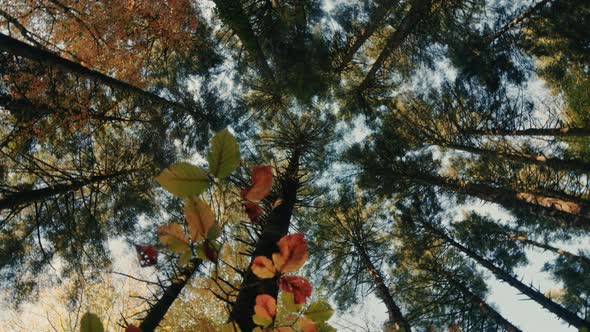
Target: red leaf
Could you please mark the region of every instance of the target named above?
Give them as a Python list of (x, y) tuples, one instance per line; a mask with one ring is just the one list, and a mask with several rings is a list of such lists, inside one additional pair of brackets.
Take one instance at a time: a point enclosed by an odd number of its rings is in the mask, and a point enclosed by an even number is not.
[(125, 330), (125, 332), (142, 332), (142, 330), (140, 328), (133, 325), (129, 325)]
[(257, 223), (259, 218), (263, 213), (263, 209), (257, 204), (253, 202), (246, 202), (241, 204), (244, 207), (245, 211), (249, 218), (251, 222), (256, 223)]
[(207, 259), (212, 262), (217, 262), (218, 256), (218, 252), (216, 248), (207, 241), (205, 241), (204, 246), (204, 252)]
[(139, 262), (141, 267), (146, 267), (155, 265), (157, 263), (158, 253), (157, 249), (152, 245), (135, 245), (136, 250), (138, 257)]
[(307, 297), (311, 296), (312, 289), (310, 284), (308, 280), (302, 277), (294, 276), (283, 276), (276, 281), (282, 291), (285, 291), (294, 294), (294, 300), (296, 304), (305, 304)]
[(271, 166), (253, 166), (252, 169), (252, 185), (248, 188), (242, 189), (241, 193), (242, 197), (246, 200), (253, 201), (259, 201), (263, 199), (270, 193), (273, 181), (272, 168)]

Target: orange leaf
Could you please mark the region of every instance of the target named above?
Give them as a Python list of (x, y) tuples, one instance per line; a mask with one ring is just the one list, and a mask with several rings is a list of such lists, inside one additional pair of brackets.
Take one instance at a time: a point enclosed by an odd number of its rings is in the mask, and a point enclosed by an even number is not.
[(298, 329), (302, 331), (303, 332), (316, 332), (318, 331), (314, 321), (309, 318), (305, 316), (301, 316), (298, 320), (296, 326), (297, 324)]
[(256, 304), (254, 308), (255, 314), (263, 318), (268, 319), (272, 319), (276, 314), (277, 304), (275, 299), (271, 296), (266, 294), (256, 296)]
[(257, 204), (253, 202), (244, 202), (246, 203), (242, 203), (242, 205), (245, 209), (245, 211), (249, 218), (251, 222), (255, 223), (258, 222), (259, 217), (263, 214), (263, 209)]
[(160, 242), (167, 246), (169, 249), (178, 253), (181, 253), (187, 250), (189, 245), (189, 239), (187, 235), (184, 231), (181, 225), (176, 223), (172, 223), (167, 225), (163, 225), (158, 228), (158, 231)]
[(276, 273), (275, 267), (270, 259), (264, 256), (258, 256), (253, 260), (251, 268), (253, 273), (258, 277), (262, 279), (266, 279), (274, 277)]
[(270, 192), (272, 185), (273, 179), (272, 170), (272, 166), (253, 166), (252, 169), (252, 185), (248, 188), (242, 189), (241, 193), (242, 197), (246, 200), (254, 201), (258, 201), (264, 199)]
[(289, 326), (284, 326), (280, 327), (276, 327), (273, 331), (274, 332), (296, 332), (294, 331), (296, 330)]
[(280, 252), (272, 254), (272, 259), (277, 270), (281, 272), (295, 272), (304, 264), (308, 257), (308, 245), (304, 238), (304, 233), (295, 233), (297, 234), (288, 235), (283, 237), (277, 242)]
[(193, 241), (197, 242), (206, 238), (210, 228), (212, 227), (215, 221), (215, 217), (209, 206), (204, 200), (197, 199), (186, 200), (184, 209), (185, 215), (188, 225), (190, 235)]
[(277, 282), (281, 290), (294, 294), (294, 299), (296, 304), (301, 304), (305, 303), (307, 298), (311, 295), (312, 289), (310, 284), (308, 280), (302, 277), (294, 276), (282, 276)]

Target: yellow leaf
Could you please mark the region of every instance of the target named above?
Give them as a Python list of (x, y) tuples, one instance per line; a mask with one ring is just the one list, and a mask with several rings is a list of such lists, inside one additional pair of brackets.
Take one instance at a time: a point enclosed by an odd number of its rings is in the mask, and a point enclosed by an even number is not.
[(189, 246), (189, 239), (182, 227), (182, 226), (176, 223), (172, 223), (168, 225), (163, 225), (158, 228), (158, 232), (160, 241), (163, 244), (171, 250), (177, 253), (182, 254), (188, 250)]
[(214, 177), (221, 179), (225, 178), (235, 170), (240, 165), (240, 153), (238, 144), (234, 136), (230, 133), (228, 129), (225, 129), (215, 134), (211, 141), (211, 149), (207, 155), (207, 159), (209, 163), (209, 170)]
[(276, 271), (275, 267), (270, 259), (264, 256), (258, 256), (253, 260), (251, 268), (253, 273), (259, 278), (264, 279), (272, 278), (276, 275)]
[(179, 197), (199, 196), (209, 185), (209, 179), (206, 173), (200, 168), (189, 163), (182, 162), (172, 165), (163, 171), (156, 179), (157, 182), (169, 192)]
[(198, 199), (192, 199), (185, 201), (184, 211), (190, 235), (193, 241), (196, 242), (200, 241), (206, 238), (208, 233), (215, 221), (214, 215), (209, 206), (205, 201)]

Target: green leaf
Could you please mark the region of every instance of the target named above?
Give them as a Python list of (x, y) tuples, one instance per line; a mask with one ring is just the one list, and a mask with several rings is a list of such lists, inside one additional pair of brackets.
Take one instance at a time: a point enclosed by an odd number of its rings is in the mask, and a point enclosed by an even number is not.
[(195, 256), (200, 259), (203, 260), (207, 260), (207, 257), (206, 257), (204, 248), (205, 244), (204, 242), (200, 242), (195, 248)]
[(316, 323), (316, 326), (317, 332), (337, 332), (337, 330), (333, 327), (328, 324), (329, 323), (323, 322), (319, 322), (321, 323)]
[(263, 332), (263, 329), (262, 328), (258, 326), (259, 327), (255, 327), (252, 331), (253, 332)]
[(334, 311), (328, 303), (324, 301), (317, 301), (309, 305), (309, 306), (305, 312), (305, 316), (306, 316), (315, 322), (324, 322), (330, 319), (334, 312)]
[(221, 229), (217, 223), (214, 223), (212, 227), (210, 228), (208, 233), (207, 235), (207, 239), (212, 242), (216, 240), (221, 234)]
[(155, 180), (165, 189), (174, 195), (180, 197), (185, 197), (197, 196), (207, 189), (210, 183), (208, 176), (202, 169), (189, 163), (181, 162), (172, 165), (161, 173)]
[(252, 317), (253, 320), (255, 324), (263, 327), (267, 327), (272, 324), (272, 320), (273, 319), (269, 318), (262, 317), (256, 314), (255, 313)]
[(579, 329), (579, 332), (589, 332), (589, 329), (585, 327), (583, 327)]
[(189, 250), (186, 250), (179, 258), (178, 264), (181, 266), (183, 266), (187, 265), (190, 261), (193, 255), (192, 256), (192, 252), (189, 248)]
[(303, 305), (304, 304), (296, 304), (294, 300), (294, 294), (292, 293), (283, 291), (282, 293), (281, 291), (281, 296), (282, 308), (286, 309), (287, 311), (292, 313), (300, 311)]
[(207, 156), (210, 171), (213, 176), (219, 179), (223, 179), (232, 173), (240, 164), (240, 156), (239, 145), (234, 137), (227, 128), (214, 135), (211, 141), (211, 148)]
[(87, 312), (82, 317), (80, 323), (80, 332), (104, 332), (104, 329), (101, 321), (99, 317), (93, 313)]

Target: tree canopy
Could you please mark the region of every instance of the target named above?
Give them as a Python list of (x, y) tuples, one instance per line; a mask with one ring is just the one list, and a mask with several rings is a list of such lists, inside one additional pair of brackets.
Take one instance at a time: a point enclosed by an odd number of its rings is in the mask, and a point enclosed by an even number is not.
[[(590, 2), (579, 0), (496, 1), (492, 0), (382, 0), (342, 1), (320, 0), (110, 0), (0, 0), (0, 285), (7, 312), (0, 320), (0, 330), (117, 331), (327, 332), (332, 331), (524, 331), (536, 325), (515, 314), (497, 287), (508, 287), (564, 330), (590, 331), (590, 19)], [(363, 306), (386, 312), (381, 322), (364, 322), (355, 310)]]

